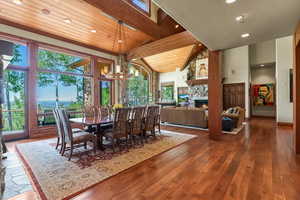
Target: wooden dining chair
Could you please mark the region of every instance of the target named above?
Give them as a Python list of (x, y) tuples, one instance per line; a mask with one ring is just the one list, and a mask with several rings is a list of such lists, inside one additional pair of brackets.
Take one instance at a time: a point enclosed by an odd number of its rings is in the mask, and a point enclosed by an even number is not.
[[(93, 144), (94, 153), (96, 153), (97, 140), (96, 136), (90, 133), (84, 131), (73, 133), (71, 127), (71, 125), (66, 112), (66, 111), (61, 109), (59, 110), (58, 111), (58, 115), (62, 124), (63, 131), (64, 137), (64, 141), (62, 145), (63, 146), (62, 155), (64, 155), (64, 153), (66, 150), (70, 150), (69, 161), (71, 158), (73, 153), (73, 149), (75, 148), (85, 146), (83, 147), (87, 148), (87, 142), (91, 141)], [(69, 148), (67, 148), (67, 145), (69, 145)]]
[[(84, 107), (83, 108), (83, 119), (97, 119), (99, 117), (99, 113), (97, 108), (95, 106), (89, 105)], [(87, 127), (83, 127), (84, 131), (91, 133), (96, 132), (97, 128), (96, 126), (85, 126)]]
[(156, 118), (157, 106), (148, 106), (147, 109), (146, 115), (144, 123), (143, 132), (144, 137), (146, 141), (149, 136), (154, 136), (152, 137), (156, 138), (155, 131)]
[(146, 107), (134, 107), (132, 110), (130, 122), (130, 138), (132, 145), (134, 145), (136, 141), (135, 140), (138, 136), (140, 140), (142, 145), (144, 144), (143, 137), (143, 125), (144, 115)]
[(63, 131), (62, 129), (60, 120), (58, 114), (58, 109), (54, 108), (56, 109), (53, 109), (52, 113), (53, 112), (54, 119), (55, 117), (56, 126), (57, 132), (56, 130), (57, 136), (57, 141), (56, 148), (57, 150), (60, 145), (61, 147), (59, 152), (61, 153), (62, 152), (64, 140), (62, 131)]
[(128, 141), (129, 125), (128, 123), (130, 111), (132, 109), (128, 108), (120, 108), (115, 110), (113, 125), (112, 129), (108, 130), (104, 132), (104, 137), (109, 140), (110, 140), (112, 147), (114, 153), (115, 151), (115, 146), (116, 144), (120, 146), (121, 139), (125, 139), (126, 148), (128, 149)]
[(155, 122), (155, 127), (159, 128), (158, 129), (158, 132), (161, 133), (160, 117), (160, 107), (159, 106), (155, 106), (155, 119), (156, 117)]

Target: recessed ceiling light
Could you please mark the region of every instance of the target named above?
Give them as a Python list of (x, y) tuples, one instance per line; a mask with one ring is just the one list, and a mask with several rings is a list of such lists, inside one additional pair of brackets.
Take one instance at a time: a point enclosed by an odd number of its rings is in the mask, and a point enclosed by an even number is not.
[(245, 16), (241, 15), (236, 17), (236, 21), (242, 23), (244, 22), (244, 17)]
[(23, 1), (24, 0), (12, 0), (13, 3), (17, 5), (22, 5)]
[(176, 25), (175, 26), (176, 29), (179, 28), (179, 25), (178, 24)]
[(241, 35), (242, 38), (246, 38), (251, 36), (250, 35), (249, 33), (245, 33)]
[(136, 61), (138, 59), (135, 58), (133, 59), (132, 60), (132, 61)]
[(66, 23), (71, 24), (72, 22), (72, 20), (68, 18), (64, 18), (66, 19), (62, 20)]
[(261, 63), (260, 67), (264, 67), (266, 65), (262, 64)]
[(50, 14), (50, 10), (46, 9), (42, 9), (41, 12), (46, 15), (49, 15)]
[(228, 4), (231, 4), (237, 1), (235, 0), (226, 0), (224, 1)]
[(98, 32), (94, 29), (90, 30), (90, 32), (94, 33)]
[(123, 43), (123, 40), (118, 40), (118, 43)]

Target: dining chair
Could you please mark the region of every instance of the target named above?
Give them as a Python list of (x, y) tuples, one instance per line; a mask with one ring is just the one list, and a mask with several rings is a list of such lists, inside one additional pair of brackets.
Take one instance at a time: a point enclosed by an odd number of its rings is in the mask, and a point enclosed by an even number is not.
[[(64, 143), (61, 145), (63, 145), (62, 156), (66, 150), (71, 150), (70, 151), (69, 160), (70, 162), (73, 153), (73, 149), (76, 148), (84, 146), (86, 150), (87, 146), (87, 142), (91, 141), (93, 144), (94, 153), (96, 153), (97, 139), (95, 135), (89, 133), (84, 131), (73, 133), (71, 127), (71, 125), (66, 112), (66, 111), (61, 109), (59, 110), (58, 111), (58, 115), (62, 124), (62, 128), (64, 136)], [(67, 145), (69, 145), (69, 148), (67, 149)]]
[(62, 152), (64, 140), (62, 130), (61, 123), (59, 119), (58, 112), (58, 108), (57, 110), (56, 108), (52, 110), (54, 118), (55, 118), (56, 127), (57, 131), (56, 130), (57, 134), (57, 140), (56, 149), (58, 149), (59, 145), (61, 145), (60, 152), (59, 150), (60, 154)]
[(113, 125), (112, 129), (108, 130), (104, 132), (104, 137), (110, 141), (112, 145), (113, 152), (115, 152), (115, 145), (118, 144), (120, 149), (120, 141), (121, 139), (125, 139), (126, 148), (128, 149), (128, 140), (129, 126), (128, 121), (131, 108), (120, 108), (115, 110)]
[[(155, 131), (156, 118), (157, 106), (148, 106), (147, 109), (147, 111), (144, 123), (143, 132), (144, 137), (146, 141), (149, 136), (154, 136), (152, 137), (156, 138)], [(151, 134), (148, 134), (149, 133)]]
[(158, 129), (158, 132), (161, 133), (160, 118), (160, 107), (159, 106), (155, 106), (155, 119), (156, 117), (155, 123), (155, 127), (159, 128)]
[[(83, 107), (83, 118), (81, 119), (95, 119), (97, 118), (99, 114), (98, 110), (95, 106), (89, 105)], [(96, 126), (87, 126), (83, 128), (84, 130), (85, 131), (91, 133), (96, 132), (97, 128)]]
[(143, 137), (143, 124), (144, 114), (146, 107), (134, 107), (132, 110), (131, 114), (130, 125), (130, 138), (132, 145), (136, 142), (135, 141), (136, 137), (139, 137), (140, 140), (142, 145), (144, 144)]

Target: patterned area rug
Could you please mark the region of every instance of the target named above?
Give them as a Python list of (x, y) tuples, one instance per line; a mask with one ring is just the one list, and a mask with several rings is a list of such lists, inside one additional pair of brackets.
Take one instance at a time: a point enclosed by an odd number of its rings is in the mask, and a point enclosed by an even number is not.
[(43, 200), (54, 200), (69, 199), (92, 186), (137, 164), (152, 157), (179, 145), (195, 137), (194, 135), (184, 134), (167, 131), (162, 131), (161, 135), (157, 137), (157, 139), (145, 144), (146, 145), (128, 149), (130, 151), (123, 151), (113, 154), (109, 151), (105, 152), (99, 151), (95, 154), (91, 151), (76, 150), (73, 160), (68, 162), (67, 157), (63, 157), (58, 154), (53, 145), (55, 141), (54, 139), (16, 145), (17, 151), (26, 167), (28, 172), (31, 177), (33, 184)]

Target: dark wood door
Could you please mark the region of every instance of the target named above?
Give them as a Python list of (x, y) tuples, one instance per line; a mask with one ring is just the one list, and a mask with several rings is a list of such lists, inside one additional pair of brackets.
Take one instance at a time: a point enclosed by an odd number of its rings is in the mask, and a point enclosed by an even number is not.
[(231, 107), (240, 106), (240, 107), (245, 108), (245, 83), (235, 83), (231, 84), (224, 84), (223, 87), (223, 109), (225, 110)]

